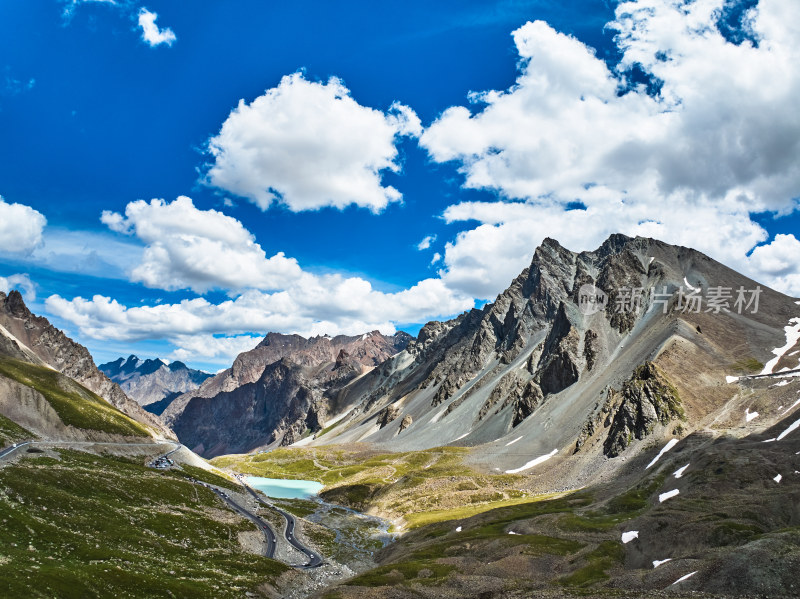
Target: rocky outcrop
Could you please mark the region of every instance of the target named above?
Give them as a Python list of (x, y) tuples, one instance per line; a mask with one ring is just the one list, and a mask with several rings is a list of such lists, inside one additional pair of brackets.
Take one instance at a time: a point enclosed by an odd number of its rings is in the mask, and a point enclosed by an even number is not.
[(54, 326), (45, 318), (35, 315), (29, 311), (18, 291), (13, 290), (7, 296), (0, 291), (0, 323), (6, 330), (45, 364), (76, 381), (104, 399), (121, 411), (136, 420), (151, 427), (160, 434), (169, 438), (174, 438), (173, 433), (155, 416), (145, 411), (125, 394), (119, 386), (98, 370), (87, 348), (75, 342)]
[(590, 329), (584, 333), (584, 350), (583, 354), (586, 362), (586, 367), (589, 372), (593, 369), (599, 351), (596, 345), (598, 337), (597, 333)]
[(511, 424), (512, 428), (517, 426), (525, 419), (532, 414), (537, 407), (544, 401), (544, 395), (541, 389), (535, 382), (531, 380), (525, 386), (521, 394), (513, 400), (513, 414)]
[(378, 414), (377, 423), (380, 428), (383, 428), (396, 419), (400, 414), (400, 410), (399, 406), (394, 405), (390, 405), (385, 408)]
[(626, 382), (618, 394), (610, 390), (609, 399), (614, 414), (608, 434), (603, 447), (606, 457), (617, 457), (636, 439), (640, 440), (651, 434), (657, 425), (665, 425), (675, 419), (684, 419), (684, 413), (677, 390), (655, 364), (647, 362), (638, 368), (630, 380)]
[(399, 434), (401, 433), (409, 427), (410, 427), (413, 422), (412, 416), (407, 414), (403, 418), (399, 426), (398, 433)]
[(541, 390), (545, 395), (562, 391), (577, 381), (580, 374), (577, 357), (578, 353), (579, 334), (577, 328), (573, 326), (567, 315), (565, 305), (563, 301), (559, 306), (556, 318), (549, 333), (539, 365), (539, 372), (537, 376)]

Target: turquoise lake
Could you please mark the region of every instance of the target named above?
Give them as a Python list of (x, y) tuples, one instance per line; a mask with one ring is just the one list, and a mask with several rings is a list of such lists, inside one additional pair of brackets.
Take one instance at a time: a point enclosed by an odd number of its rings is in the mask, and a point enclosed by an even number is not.
[(277, 479), (258, 477), (246, 477), (246, 481), (248, 485), (262, 492), (269, 497), (277, 498), (298, 499), (308, 498), (316, 495), (323, 487), (321, 483), (314, 481)]

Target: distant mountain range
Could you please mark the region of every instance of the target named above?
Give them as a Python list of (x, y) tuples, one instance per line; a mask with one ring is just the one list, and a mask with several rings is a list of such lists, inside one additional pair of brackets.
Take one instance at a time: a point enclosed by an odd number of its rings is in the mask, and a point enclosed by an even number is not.
[(142, 360), (133, 354), (126, 358), (120, 358), (115, 361), (99, 365), (99, 369), (114, 382), (118, 383), (125, 393), (151, 413), (161, 414), (171, 401), (182, 394), (198, 388), (204, 381), (213, 375), (209, 373), (189, 368), (183, 363), (179, 361), (168, 363), (160, 359), (150, 359)]
[(402, 331), (390, 337), (375, 331), (357, 336), (319, 336), (307, 339), (300, 336), (270, 333), (254, 349), (239, 355), (230, 368), (205, 381), (197, 390), (186, 393), (171, 403), (163, 413), (163, 418), (179, 435), (185, 444), (205, 456), (244, 452), (270, 445), (287, 445), (301, 440), (310, 432), (319, 430), (332, 413), (339, 410), (335, 397), (342, 388), (366, 374), (406, 347), (413, 337)]

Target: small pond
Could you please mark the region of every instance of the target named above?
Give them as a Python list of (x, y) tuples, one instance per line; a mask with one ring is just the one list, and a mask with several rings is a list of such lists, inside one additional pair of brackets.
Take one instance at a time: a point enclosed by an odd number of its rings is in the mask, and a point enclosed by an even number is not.
[(275, 498), (292, 499), (306, 499), (315, 496), (323, 488), (323, 484), (315, 481), (276, 479), (260, 477), (246, 477), (245, 481), (250, 486), (262, 492), (269, 497)]

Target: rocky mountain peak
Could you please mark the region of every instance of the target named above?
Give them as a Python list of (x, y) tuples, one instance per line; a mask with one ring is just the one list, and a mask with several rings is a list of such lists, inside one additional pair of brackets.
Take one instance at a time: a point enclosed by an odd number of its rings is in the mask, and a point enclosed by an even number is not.
[(10, 291), (3, 301), (3, 308), (8, 314), (16, 318), (24, 319), (30, 317), (31, 313), (27, 307), (23, 299), (21, 293), (15, 289)]

